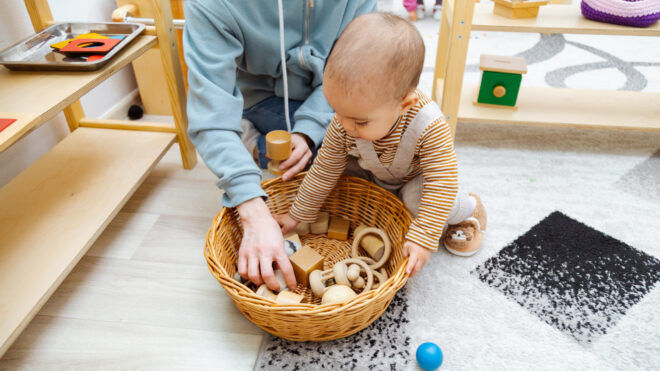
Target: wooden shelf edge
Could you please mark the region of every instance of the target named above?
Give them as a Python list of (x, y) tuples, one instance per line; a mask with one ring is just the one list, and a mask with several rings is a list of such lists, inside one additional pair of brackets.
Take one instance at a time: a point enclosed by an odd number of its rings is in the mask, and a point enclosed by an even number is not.
[[(12, 72), (0, 68), (0, 112), (14, 113), (22, 119), (0, 133), (0, 152), (4, 151), (27, 134), (47, 121), (51, 119), (65, 108), (78, 100), (89, 91), (126, 66), (157, 44), (156, 36), (143, 36), (138, 37), (122, 51), (115, 56), (114, 60), (100, 70), (92, 72), (70, 72), (26, 71)], [(42, 109), (33, 110), (36, 105), (32, 102), (17, 102), (21, 96), (28, 96), (28, 92), (34, 92), (46, 78), (56, 86), (59, 79), (64, 80), (69, 84), (72, 78), (80, 81), (79, 86), (70, 87), (59, 97), (51, 99), (52, 103), (48, 104)], [(60, 93), (50, 91), (45, 93), (50, 98)], [(20, 104), (26, 104), (25, 109), (16, 107)], [(22, 90), (20, 85), (25, 85), (26, 89)], [(9, 89), (3, 93), (3, 89)]]
[(516, 110), (493, 108), (473, 105), (473, 98), (479, 86), (465, 84), (461, 96), (458, 118), (458, 122), (570, 127), (605, 129), (653, 131), (660, 131), (660, 98), (660, 93), (650, 92), (618, 91), (574, 89), (528, 87), (521, 87)]
[(0, 262), (0, 297), (11, 298), (0, 307), (0, 358), (109, 223), (177, 138), (174, 134), (167, 133), (79, 128), (0, 190)]
[(473, 31), (525, 32), (533, 33), (564, 34), (590, 34), (632, 36), (660, 36), (660, 23), (646, 28), (642, 28), (623, 26), (593, 21), (583, 17), (580, 8), (580, 0), (575, 0), (571, 5), (558, 4), (542, 6), (539, 11), (537, 18), (512, 19), (493, 14), (493, 3), (476, 3), (472, 26)]

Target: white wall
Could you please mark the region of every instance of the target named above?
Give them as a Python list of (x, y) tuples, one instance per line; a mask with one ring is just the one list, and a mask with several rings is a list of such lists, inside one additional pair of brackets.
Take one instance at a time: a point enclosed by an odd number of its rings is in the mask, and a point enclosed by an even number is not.
[[(0, 187), (4, 185), (33, 162), (45, 153), (68, 134), (68, 127), (64, 118), (61, 113), (55, 118), (29, 134), (4, 152), (0, 154)], [(84, 96), (81, 101), (87, 117), (100, 117), (114, 105), (137, 88), (132, 69), (128, 67), (117, 73)], [(111, 21), (111, 13), (116, 7), (115, 0), (48, 0), (55, 21), (106, 22)], [(0, 50), (10, 46), (34, 33), (31, 23), (24, 4), (24, 0), (0, 0)]]

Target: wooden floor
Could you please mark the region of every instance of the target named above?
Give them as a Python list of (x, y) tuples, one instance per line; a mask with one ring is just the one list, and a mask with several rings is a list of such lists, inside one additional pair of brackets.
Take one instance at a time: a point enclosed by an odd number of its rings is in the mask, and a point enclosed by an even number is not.
[(214, 216), (220, 209), (221, 192), (215, 185), (215, 177), (200, 160), (194, 169), (187, 171), (181, 167), (178, 145), (174, 145), (33, 320), (0, 361), (0, 370), (31, 369), (180, 369), (249, 370), (253, 367), (264, 332), (247, 320), (235, 307), (220, 285), (208, 271), (202, 252), (206, 232)]

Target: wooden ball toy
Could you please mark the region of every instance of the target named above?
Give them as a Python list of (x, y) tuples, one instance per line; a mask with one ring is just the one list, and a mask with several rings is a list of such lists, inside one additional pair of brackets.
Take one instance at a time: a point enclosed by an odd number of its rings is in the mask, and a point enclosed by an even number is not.
[(336, 285), (331, 286), (341, 285), (351, 287), (352, 283), (348, 278), (348, 273), (347, 264), (355, 264), (361, 267), (366, 272), (367, 280), (363, 288), (363, 291), (369, 291), (372, 287), (374, 274), (367, 264), (363, 260), (351, 258), (342, 261), (335, 264), (332, 269), (326, 270), (327, 271), (316, 270), (310, 273), (309, 280), (310, 287), (315, 296), (322, 298), (328, 288), (326, 284), (328, 280), (333, 279), (335, 280)]
[(282, 175), (284, 172), (279, 169), (279, 164), (290, 157), (292, 149), (291, 142), (291, 135), (289, 132), (281, 130), (275, 130), (270, 132), (266, 136), (266, 149), (267, 155), (271, 160), (268, 164), (268, 170), (275, 175)]
[(356, 264), (352, 264), (348, 267), (347, 276), (350, 281), (353, 281), (357, 279), (360, 275), (360, 266)]
[(526, 60), (522, 57), (515, 57), (488, 55), (481, 55), (480, 60), (480, 68), (483, 72), (480, 87), (473, 103), (477, 105), (500, 108), (517, 109), (516, 105), (522, 79), (522, 74), (527, 73)]
[(548, 0), (537, 1), (519, 0), (493, 0), (494, 4), (493, 13), (502, 16), (509, 18), (537, 18), (540, 6), (548, 4)]
[(357, 295), (350, 287), (342, 285), (333, 285), (325, 292), (322, 298), (322, 304), (333, 304), (342, 303), (348, 301), (353, 298), (357, 296)]

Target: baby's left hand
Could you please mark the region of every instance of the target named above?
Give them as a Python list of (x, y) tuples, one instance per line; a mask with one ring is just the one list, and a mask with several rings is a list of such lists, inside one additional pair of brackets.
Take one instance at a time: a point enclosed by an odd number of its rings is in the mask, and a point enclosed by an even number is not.
[(409, 257), (408, 264), (406, 268), (406, 273), (410, 274), (410, 278), (414, 277), (421, 270), (428, 260), (430, 256), (431, 251), (415, 243), (410, 241), (405, 241), (403, 248), (403, 253), (404, 257)]

